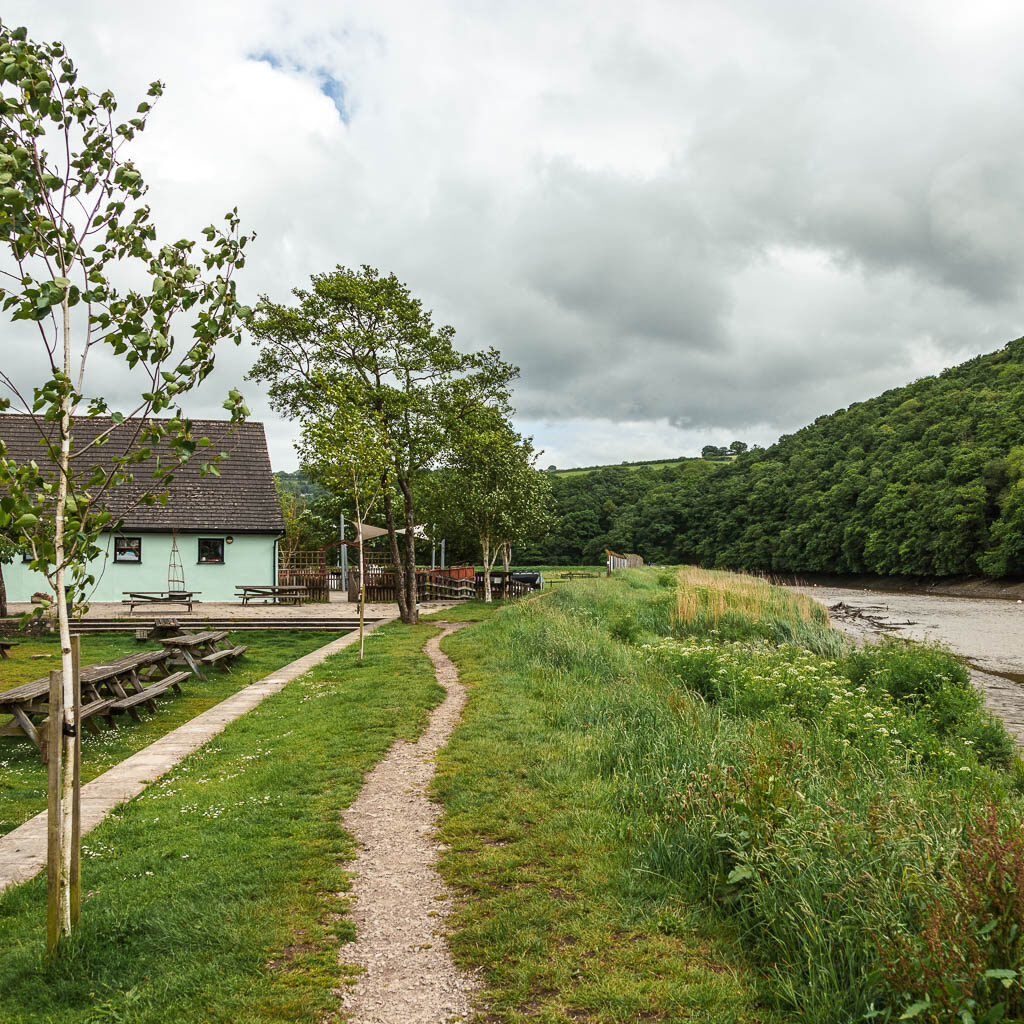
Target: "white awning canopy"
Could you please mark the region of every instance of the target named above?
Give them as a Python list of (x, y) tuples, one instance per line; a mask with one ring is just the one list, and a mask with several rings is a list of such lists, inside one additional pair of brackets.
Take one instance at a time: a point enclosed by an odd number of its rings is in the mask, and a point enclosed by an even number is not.
[[(357, 522), (356, 524), (357, 532), (357, 539), (368, 540), (387, 534), (387, 529)], [(426, 539), (425, 526), (415, 526), (413, 532), (415, 537), (421, 539)], [(407, 531), (404, 528), (396, 530), (396, 534), (403, 534)]]

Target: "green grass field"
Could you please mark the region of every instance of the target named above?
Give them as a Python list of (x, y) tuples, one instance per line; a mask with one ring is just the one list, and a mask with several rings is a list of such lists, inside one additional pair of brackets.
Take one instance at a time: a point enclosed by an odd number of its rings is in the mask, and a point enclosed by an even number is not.
[[(662, 1022), (848, 1024), (909, 1020), (927, 1024), (994, 1024), (1024, 1019), (1024, 772), (1003, 726), (986, 712), (960, 661), (942, 649), (889, 640), (857, 651), (832, 630), (821, 610), (790, 593), (732, 574), (643, 569), (577, 582), (505, 605), (470, 602), (435, 617), (475, 622), (443, 642), (471, 692), (464, 718), (439, 759), (433, 794), (443, 803), (441, 871), (459, 896), (449, 939), (458, 962), (479, 977), (486, 1024)], [(45, 886), (42, 877), (0, 896), (0, 1020), (31, 1024), (324, 1021), (339, 1010), (335, 991), (352, 972), (339, 964), (338, 947), (353, 935), (346, 913), (344, 864), (355, 853), (339, 817), (396, 736), (415, 738), (442, 695), (422, 646), (437, 627), (392, 624), (370, 635), (362, 667), (350, 648), (270, 698), (85, 837), (83, 925), (57, 963), (43, 961)]]
[[(102, 736), (84, 733), (82, 744), (82, 781), (88, 781), (235, 692), (338, 637), (336, 632), (288, 632), (275, 629), (229, 634), (234, 643), (248, 645), (247, 653), (233, 663), (230, 673), (222, 669), (213, 669), (205, 682), (193, 677), (182, 684), (182, 695), (169, 692), (157, 700), (158, 711), (155, 715), (140, 707), (141, 722), (136, 722), (126, 715), (119, 716), (113, 730), (101, 722)], [(46, 808), (46, 770), (33, 743), (20, 735), (0, 738), (0, 836)], [(54, 638), (29, 638), (12, 648), (9, 659), (0, 661), (0, 689), (7, 689), (46, 675), (51, 668), (59, 668), (59, 642)], [(159, 648), (155, 643), (138, 644), (131, 633), (99, 633), (82, 635), (82, 665), (96, 664), (141, 650)]]
[(44, 962), (45, 880), (43, 876), (0, 895), (0, 1020), (20, 1024), (168, 1024), (264, 1024), (268, 1021), (317, 1022), (338, 1011), (337, 989), (348, 972), (338, 964), (338, 944), (353, 934), (345, 913), (345, 861), (355, 855), (351, 839), (340, 827), (340, 814), (361, 789), (364, 773), (384, 755), (396, 737), (415, 738), (442, 695), (422, 646), (436, 628), (389, 626), (367, 637), (365, 662), (360, 666), (351, 647), (273, 695), (129, 804), (123, 805), (84, 839), (82, 923), (59, 962)]
[(700, 460), (687, 457), (674, 458), (662, 461), (615, 464), (559, 470), (555, 470), (552, 474), (562, 477), (568, 477), (577, 476), (605, 469), (618, 469), (635, 470), (644, 468), (658, 470), (688, 462)]

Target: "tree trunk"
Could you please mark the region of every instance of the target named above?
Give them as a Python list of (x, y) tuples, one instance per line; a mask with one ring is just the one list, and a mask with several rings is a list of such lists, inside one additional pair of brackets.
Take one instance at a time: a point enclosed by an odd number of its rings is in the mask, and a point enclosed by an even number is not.
[(508, 542), (504, 542), (501, 547), (504, 571), (506, 575), (506, 590), (507, 588), (507, 577), (510, 572), (511, 556), (511, 544)]
[(364, 556), (362, 530), (362, 518), (359, 500), (358, 480), (353, 473), (353, 494), (356, 512), (357, 532), (357, 537), (359, 548), (359, 661), (363, 661), (364, 651), (364, 624), (365, 602)]
[(414, 502), (410, 485), (407, 479), (399, 478), (399, 485), (402, 492), (405, 515), (405, 545), (406, 549), (405, 576), (407, 606), (411, 609), (409, 623), (414, 624), (418, 623), (418, 591), (416, 574), (415, 533), (415, 517)]
[[(384, 500), (385, 522), (388, 531), (389, 547), (394, 566), (394, 575), (396, 595), (400, 618), (403, 623), (412, 624), (415, 620), (411, 620), (402, 570), (402, 562), (399, 548), (391, 496), (386, 484), (384, 484), (383, 496)], [(415, 616), (415, 604), (411, 613)]]
[(490, 539), (487, 535), (481, 538), (482, 546), (484, 577), (484, 599), (485, 603), (492, 603), (491, 582)]
[[(74, 698), (73, 667), (65, 574), (67, 555), (65, 548), (65, 521), (70, 473), (71, 416), (69, 393), (64, 395), (61, 405), (60, 452), (58, 468), (58, 488), (55, 509), (55, 567), (54, 589), (57, 607), (61, 653), (62, 684), (61, 689), (62, 707), (49, 709), (49, 715), (59, 714), (62, 720), (63, 764), (59, 790), (63, 795), (57, 845), (59, 853), (58, 896), (58, 924), (61, 935), (70, 937), (71, 931), (72, 794), (74, 779)], [(70, 380), (70, 316), (66, 291), (63, 306), (64, 373)], [(57, 751), (51, 751), (50, 756), (56, 756)]]
[(7, 604), (7, 598), (6, 587), (2, 569), (2, 564), (0, 564), (0, 617), (6, 617), (8, 613)]

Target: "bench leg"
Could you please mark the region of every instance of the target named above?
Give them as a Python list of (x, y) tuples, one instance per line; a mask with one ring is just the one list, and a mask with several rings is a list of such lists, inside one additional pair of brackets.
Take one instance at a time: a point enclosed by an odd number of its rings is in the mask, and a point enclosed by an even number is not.
[(98, 736), (103, 734), (98, 726), (91, 718), (83, 719), (82, 723), (92, 734)]
[(10, 707), (11, 713), (21, 728), (38, 749), (41, 749), (41, 743), (38, 731), (27, 714), (19, 707)]
[[(112, 679), (107, 683), (111, 690), (120, 698), (126, 698), (128, 695), (125, 689), (117, 679)], [(126, 709), (135, 722), (142, 722), (134, 706)]]
[[(176, 651), (182, 658), (185, 664), (196, 677), (203, 681), (207, 681), (207, 678), (203, 671), (201, 666), (194, 656), (192, 651), (187, 648), (181, 648)], [(172, 662), (172, 664), (180, 664), (180, 662)]]

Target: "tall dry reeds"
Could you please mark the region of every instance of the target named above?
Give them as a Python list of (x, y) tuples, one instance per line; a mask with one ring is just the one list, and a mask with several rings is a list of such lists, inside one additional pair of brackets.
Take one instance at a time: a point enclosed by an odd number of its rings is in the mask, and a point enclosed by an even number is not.
[(803, 594), (795, 593), (773, 585), (760, 578), (740, 573), (704, 569), (696, 566), (685, 566), (680, 570), (676, 614), (676, 623), (696, 623), (717, 625), (728, 612), (732, 612), (753, 622), (770, 624), (782, 620), (789, 620), (792, 624), (816, 622), (827, 626), (829, 622), (827, 610)]

